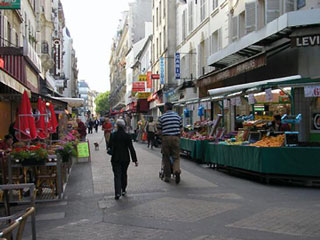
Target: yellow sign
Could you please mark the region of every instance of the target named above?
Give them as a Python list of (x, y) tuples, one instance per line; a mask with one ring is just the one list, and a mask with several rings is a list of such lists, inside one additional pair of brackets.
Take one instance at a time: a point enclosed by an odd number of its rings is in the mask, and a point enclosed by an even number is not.
[(147, 81), (147, 75), (139, 75), (138, 77), (138, 81)]
[(152, 94), (149, 92), (138, 92), (136, 96), (138, 100), (139, 99), (146, 99)]
[(81, 142), (77, 144), (77, 149), (79, 159), (80, 158), (85, 158), (90, 156), (88, 142)]
[(255, 115), (255, 120), (263, 120), (272, 121), (273, 120), (273, 116), (269, 116), (265, 115), (263, 116), (259, 115)]

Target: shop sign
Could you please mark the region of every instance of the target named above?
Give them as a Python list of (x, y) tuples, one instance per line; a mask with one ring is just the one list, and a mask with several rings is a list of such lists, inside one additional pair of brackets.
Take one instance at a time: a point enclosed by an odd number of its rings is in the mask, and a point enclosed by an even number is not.
[(176, 53), (175, 56), (175, 70), (176, 80), (180, 79), (180, 53)]
[(164, 84), (165, 82), (165, 68), (164, 59), (162, 56), (160, 59), (160, 84)]
[(138, 77), (138, 81), (147, 81), (147, 75), (139, 75)]
[(145, 82), (133, 82), (132, 85), (132, 91), (135, 92), (141, 92), (145, 91)]
[(312, 120), (313, 122), (312, 121), (313, 130), (320, 130), (320, 113), (314, 113), (313, 116)]
[(266, 55), (261, 55), (261, 56), (239, 64), (237, 65), (221, 71), (211, 76), (209, 76), (198, 81), (198, 85), (199, 87), (203, 87), (229, 78), (234, 77), (238, 75), (243, 73), (248, 72), (266, 65)]
[(320, 97), (320, 86), (306, 86), (305, 85), (304, 90), (305, 97)]
[(4, 61), (1, 57), (0, 59), (0, 68), (3, 69), (4, 69)]
[(55, 39), (57, 40), (54, 40), (53, 48), (54, 54), (54, 74), (55, 76), (59, 76), (61, 72), (61, 41), (59, 39)]
[(138, 100), (139, 99), (148, 99), (148, 97), (152, 94), (149, 92), (138, 92), (136, 96)]
[(304, 47), (320, 45), (320, 34), (316, 34), (316, 35), (303, 36), (293, 37), (291, 40), (291, 46), (294, 47)]
[(266, 102), (272, 102), (273, 98), (272, 90), (273, 89), (269, 88), (265, 90), (265, 95), (266, 93), (265, 98)]
[(0, 9), (20, 9), (21, 7), (21, 1), (19, 0), (0, 0)]
[(152, 74), (151, 77), (152, 79), (156, 79), (156, 80), (160, 79), (160, 75), (158, 74)]

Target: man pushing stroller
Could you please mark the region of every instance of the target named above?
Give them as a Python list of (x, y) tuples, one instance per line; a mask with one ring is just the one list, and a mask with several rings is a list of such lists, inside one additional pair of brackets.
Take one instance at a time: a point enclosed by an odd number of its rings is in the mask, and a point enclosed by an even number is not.
[(169, 183), (171, 174), (171, 164), (170, 157), (172, 157), (173, 162), (172, 166), (172, 170), (175, 177), (176, 184), (180, 183), (180, 177), (181, 173), (180, 166), (180, 136), (182, 129), (182, 119), (176, 112), (172, 111), (173, 106), (171, 102), (167, 102), (164, 106), (164, 113), (159, 119), (158, 130), (161, 131), (162, 137), (162, 155), (163, 153), (162, 161), (164, 176), (164, 181)]

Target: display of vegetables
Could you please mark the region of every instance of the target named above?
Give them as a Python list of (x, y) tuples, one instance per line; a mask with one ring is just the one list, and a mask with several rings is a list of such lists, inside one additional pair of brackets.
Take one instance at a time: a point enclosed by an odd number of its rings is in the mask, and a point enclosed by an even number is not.
[(273, 137), (265, 137), (261, 140), (256, 142), (257, 143), (250, 144), (250, 146), (263, 147), (279, 147), (283, 146), (285, 140), (285, 136), (284, 134)]

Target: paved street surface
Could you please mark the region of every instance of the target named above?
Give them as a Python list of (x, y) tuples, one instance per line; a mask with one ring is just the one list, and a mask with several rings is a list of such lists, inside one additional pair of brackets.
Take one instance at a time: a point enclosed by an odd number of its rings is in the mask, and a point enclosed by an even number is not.
[[(70, 239), (68, 240), (129, 239), (226, 240), (283, 240), (320, 239), (320, 193), (318, 189), (271, 185), (265, 185), (261, 183), (225, 174), (195, 163), (186, 159), (182, 159), (182, 168), (181, 183), (177, 186), (173, 180), (169, 183), (162, 182), (158, 176), (161, 160), (160, 149), (149, 150), (145, 144), (135, 144), (139, 162), (139, 168), (131, 164), (128, 171), (129, 176), (128, 195), (118, 201), (114, 201), (113, 174), (111, 169), (110, 158), (106, 153), (105, 144), (101, 142), (99, 151), (94, 151), (93, 142), (99, 142), (103, 136), (101, 131), (97, 134), (88, 135), (91, 145), (92, 163), (79, 163), (74, 165), (66, 190), (65, 199), (58, 202), (37, 204), (37, 237), (41, 240)], [(25, 230), (27, 239), (31, 239), (29, 224)]]

